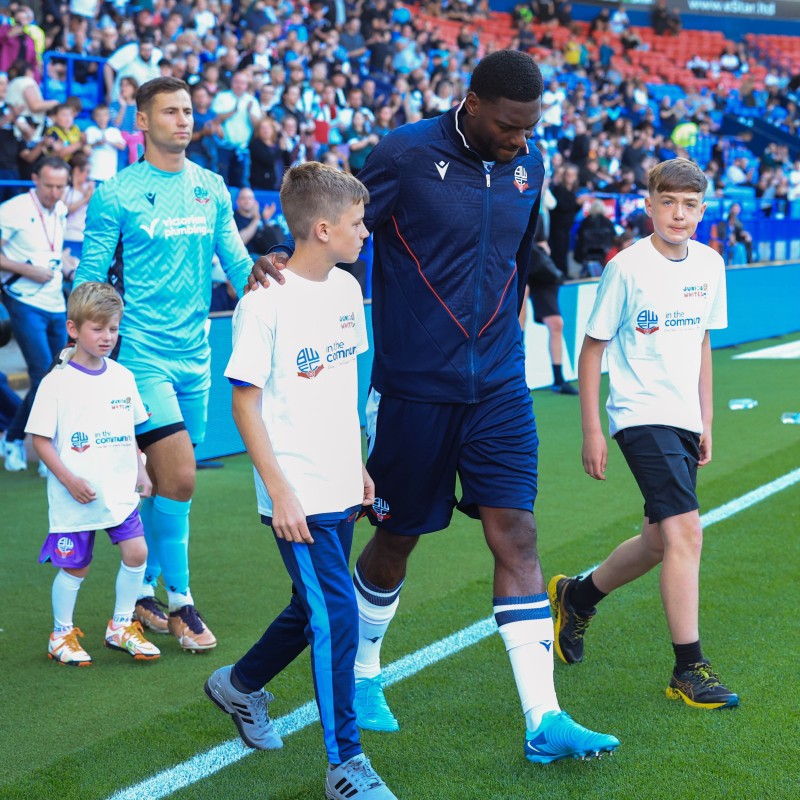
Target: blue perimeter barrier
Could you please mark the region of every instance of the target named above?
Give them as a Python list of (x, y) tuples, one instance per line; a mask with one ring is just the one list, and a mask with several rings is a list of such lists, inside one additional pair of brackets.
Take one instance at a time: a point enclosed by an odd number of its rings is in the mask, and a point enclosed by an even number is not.
[[(800, 331), (800, 315), (796, 301), (800, 294), (800, 262), (784, 265), (730, 268), (726, 273), (727, 281), (729, 328), (711, 332), (712, 347), (721, 348), (759, 339)], [(206, 441), (197, 448), (197, 459), (202, 460), (245, 452), (231, 415), (231, 386), (223, 375), (231, 350), (231, 314), (223, 314), (211, 318), (208, 323), (212, 354), (212, 381)], [(597, 280), (568, 284), (562, 287), (559, 298), (564, 322), (564, 373), (567, 378), (574, 379), (585, 328), (596, 294)], [(552, 381), (547, 344), (547, 329), (533, 322), (530, 307), (525, 329), (526, 371), (529, 388), (539, 388), (549, 385)], [(359, 414), (363, 425), (365, 404), (369, 383), (372, 357), (371, 350), (358, 357), (359, 383)], [(372, 349), (371, 305), (365, 304), (370, 344)]]

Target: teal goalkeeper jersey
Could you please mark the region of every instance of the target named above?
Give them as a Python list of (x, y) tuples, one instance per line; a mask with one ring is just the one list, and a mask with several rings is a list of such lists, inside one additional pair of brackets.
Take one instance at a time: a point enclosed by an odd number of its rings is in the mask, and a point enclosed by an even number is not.
[(124, 298), (125, 308), (120, 331), (125, 344), (143, 352), (172, 359), (196, 356), (208, 349), (205, 324), (210, 308), (212, 284), (212, 259), (215, 253), (240, 297), (253, 264), (234, 223), (230, 195), (221, 177), (186, 160), (184, 169), (177, 173), (163, 172), (141, 159), (98, 187), (88, 207), (83, 250), (74, 285), (89, 281), (110, 282)]

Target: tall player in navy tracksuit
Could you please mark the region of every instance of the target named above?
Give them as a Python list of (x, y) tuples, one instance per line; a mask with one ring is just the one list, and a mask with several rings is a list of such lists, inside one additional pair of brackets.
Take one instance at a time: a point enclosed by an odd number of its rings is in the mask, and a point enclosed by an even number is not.
[[(521, 306), (544, 173), (541, 153), (527, 142), (541, 114), (542, 77), (530, 56), (506, 49), (485, 57), (473, 72), (468, 95), (458, 107), (437, 118), (401, 127), (382, 139), (358, 176), (371, 192), (364, 223), (374, 234), (373, 316), (374, 362), (368, 409), (369, 471), (376, 483), (376, 499), (369, 516), (377, 530), (358, 560), (354, 576), (360, 615), (360, 634), (356, 668), (356, 719), (362, 728), (390, 731), (399, 727), (385, 700), (380, 673), (380, 643), (397, 608), (408, 558), (420, 535), (447, 528), (454, 508), (480, 520), (495, 561), (493, 606), (499, 630), (509, 655), (526, 722), (525, 756), (540, 763), (616, 749), (617, 738), (589, 731), (560, 710), (553, 683), (553, 622), (538, 556), (533, 508), (537, 490), (537, 433), (524, 371), (524, 356), (517, 316)], [(460, 501), (454, 496), (457, 475), (463, 488)], [(265, 276), (256, 270), (250, 284)]]

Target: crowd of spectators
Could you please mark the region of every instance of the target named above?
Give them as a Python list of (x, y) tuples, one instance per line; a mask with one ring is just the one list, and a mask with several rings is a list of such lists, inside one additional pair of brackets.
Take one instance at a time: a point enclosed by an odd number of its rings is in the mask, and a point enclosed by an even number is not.
[[(356, 173), (382, 136), (401, 124), (442, 114), (463, 98), (474, 63), (498, 44), (483, 34), (481, 22), (490, 16), (486, 2), (455, 0), (407, 6), (400, 0), (232, 0), (69, 0), (44, 0), (38, 19), (28, 6), (12, 3), (0, 12), (0, 159), (0, 179), (29, 178), (32, 164), (43, 154), (88, 158), (89, 180), (103, 180), (141, 153), (142, 137), (137, 130), (134, 97), (137, 86), (158, 74), (178, 77), (190, 84), (195, 110), (195, 131), (189, 152), (191, 159), (223, 175), (229, 186), (277, 191), (285, 168), (314, 158)], [(759, 209), (769, 213), (800, 194), (800, 161), (793, 161), (786, 146), (773, 145), (758, 157), (742, 143), (717, 134), (727, 97), (714, 91), (661, 94), (640, 75), (623, 74), (613, 66), (617, 41), (625, 54), (643, 46), (621, 3), (615, 12), (603, 7), (588, 27), (575, 24), (568, 0), (531, 0), (514, 9), (515, 47), (534, 53), (545, 80), (539, 136), (552, 174), (551, 245), (555, 262), (567, 272), (572, 228), (589, 208), (579, 200), (582, 192), (642, 195), (650, 166), (675, 155), (693, 158), (708, 172), (712, 196), (723, 196), (730, 187), (750, 187)], [(797, 95), (800, 79), (779, 70), (760, 83), (748, 78), (754, 57), (743, 43), (724, 47), (713, 64), (698, 58), (685, 66), (692, 76), (727, 71), (739, 78), (738, 99), (763, 109), (763, 118), (796, 135), (800, 124)], [(652, 28), (658, 36), (678, 35), (681, 18), (660, 0), (652, 11)], [(461, 20), (455, 43), (441, 37), (434, 18)], [(626, 222), (638, 233), (646, 232), (646, 221), (634, 212)], [(80, 57), (70, 67), (54, 50)], [(67, 69), (75, 79), (66, 97)]]

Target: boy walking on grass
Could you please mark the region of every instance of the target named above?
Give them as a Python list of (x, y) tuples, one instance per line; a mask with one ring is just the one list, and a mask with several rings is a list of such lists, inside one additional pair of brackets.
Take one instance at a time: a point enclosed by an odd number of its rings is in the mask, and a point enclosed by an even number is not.
[(262, 689), (310, 643), (315, 691), (328, 759), (325, 789), (328, 800), (391, 800), (395, 798), (363, 754), (353, 705), (355, 687), (354, 666), (358, 635), (358, 610), (348, 564), (355, 520), (361, 508), (374, 502), (374, 486), (361, 461), (361, 442), (357, 406), (357, 355), (368, 348), (361, 292), (354, 278), (334, 265), (355, 262), (368, 233), (362, 221), (369, 192), (352, 176), (312, 161), (288, 171), (280, 192), (281, 207), (297, 246), (287, 266), (285, 283), (272, 291), (248, 293), (239, 303), (234, 316), (233, 351), (225, 373), (233, 384), (233, 416), (254, 465), (258, 509), (263, 522), (271, 527), (294, 588), (290, 603), (259, 640), (235, 665), (218, 668), (205, 683), (206, 694), (221, 709), (231, 715), (246, 745), (261, 749), (279, 749), (283, 744), (266, 711), (274, 696)]
[(579, 361), (579, 379), (583, 432), (583, 466), (594, 479), (605, 480), (607, 445), (601, 426), (598, 404), (602, 354), (607, 353), (609, 380), (608, 412), (611, 435), (617, 442), (643, 494), (645, 516), (641, 533), (618, 546), (594, 571), (583, 577), (554, 576), (547, 587), (555, 617), (556, 651), (564, 663), (579, 663), (583, 658), (584, 634), (596, 611), (595, 605), (611, 592), (661, 564), (660, 588), (676, 662), (665, 695), (696, 708), (712, 709), (738, 706), (739, 696), (724, 686), (702, 653), (699, 632), (699, 575), (702, 535), (696, 492), (697, 468), (709, 463), (712, 456), (712, 368), (709, 330), (727, 327), (724, 263), (720, 255), (692, 238), (705, 210), (706, 177), (694, 162), (678, 158), (658, 164), (650, 173), (646, 209), (653, 221), (654, 233), (615, 256), (603, 272)]
[(71, 292), (67, 309), (67, 333), (75, 342), (74, 350), (65, 350), (57, 367), (44, 377), (37, 391), (25, 431), (33, 435), (33, 448), (48, 470), (49, 531), (39, 559), (60, 568), (51, 590), (55, 625), (48, 644), (48, 657), (60, 664), (85, 667), (93, 661), (77, 639), (85, 634), (72, 623), (77, 595), (91, 561), (96, 529), (106, 529), (113, 544), (119, 545), (122, 560), (116, 581), (116, 603), (105, 633), (105, 646), (127, 653), (136, 660), (158, 659), (160, 650), (143, 637), (141, 625), (131, 620), (146, 563), (147, 549), (138, 512), (139, 498), (149, 495), (152, 487), (134, 439), (134, 427), (148, 418), (131, 372), (108, 357), (116, 345), (123, 305), (120, 295), (109, 285), (89, 281)]

